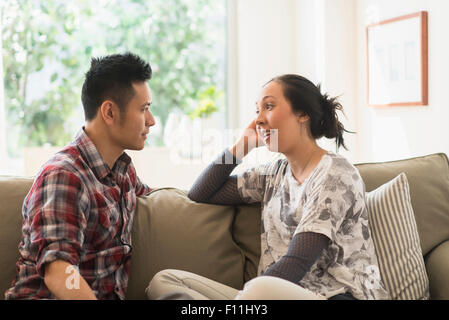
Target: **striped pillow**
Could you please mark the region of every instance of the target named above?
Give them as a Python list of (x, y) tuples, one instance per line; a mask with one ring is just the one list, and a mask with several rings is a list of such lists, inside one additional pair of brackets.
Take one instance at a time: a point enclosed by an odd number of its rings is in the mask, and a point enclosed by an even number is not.
[(390, 295), (393, 300), (406, 300), (429, 299), (429, 283), (424, 264), (417, 227), (411, 203), (408, 182), (405, 174), (401, 173), (395, 178), (376, 189), (366, 194), (366, 201), (369, 214), (370, 226), (377, 255), (382, 279)]

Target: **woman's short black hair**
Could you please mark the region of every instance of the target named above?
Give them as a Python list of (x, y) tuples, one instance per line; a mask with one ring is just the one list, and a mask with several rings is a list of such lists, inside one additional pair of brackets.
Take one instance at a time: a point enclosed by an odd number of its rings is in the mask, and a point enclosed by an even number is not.
[(310, 117), (310, 128), (311, 134), (314, 139), (318, 139), (323, 137), (336, 139), (337, 150), (341, 146), (348, 150), (344, 143), (343, 135), (343, 131), (350, 132), (345, 130), (343, 124), (338, 120), (337, 110), (344, 112), (342, 105), (338, 102), (336, 97), (331, 98), (326, 94), (321, 93), (320, 85), (316, 86), (309, 80), (301, 76), (294, 74), (286, 74), (274, 78), (267, 83), (274, 81), (278, 83), (282, 86), (284, 95), (290, 103), (292, 108), (295, 113), (303, 112)]
[(86, 120), (92, 120), (96, 115), (100, 106), (104, 101), (109, 99), (115, 102), (119, 107), (121, 112), (124, 113), (127, 105), (135, 93), (132, 84), (135, 82), (144, 82), (152, 78), (152, 70), (150, 65), (135, 54), (127, 52), (123, 54), (115, 54), (97, 58), (92, 58), (90, 69), (86, 74), (81, 97)]

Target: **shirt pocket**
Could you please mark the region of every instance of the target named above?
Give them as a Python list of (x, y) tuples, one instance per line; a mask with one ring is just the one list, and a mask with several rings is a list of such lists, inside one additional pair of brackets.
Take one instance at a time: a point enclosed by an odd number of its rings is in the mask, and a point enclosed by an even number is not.
[(98, 218), (95, 238), (96, 248), (105, 248), (109, 247), (109, 246), (120, 230), (122, 226), (121, 215), (118, 204), (111, 203), (98, 208)]

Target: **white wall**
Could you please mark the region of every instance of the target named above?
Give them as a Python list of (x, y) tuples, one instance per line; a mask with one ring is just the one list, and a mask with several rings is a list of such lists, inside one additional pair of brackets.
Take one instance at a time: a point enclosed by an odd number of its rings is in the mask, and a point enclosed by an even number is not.
[(231, 106), (232, 112), (238, 113), (237, 128), (245, 128), (255, 116), (255, 104), (263, 84), (278, 75), (292, 71), (295, 67), (295, 53), (296, 47), (295, 36), (296, 32), (295, 23), (295, 0), (236, 0), (237, 26), (237, 79), (239, 86), (238, 91), (237, 106)]
[[(447, 95), (449, 88), (449, 39), (447, 35), (449, 28), (449, 0), (357, 0), (357, 75), (358, 107), (357, 120), (359, 129), (356, 159), (360, 161), (378, 161), (399, 159), (439, 152), (449, 153), (449, 102)], [(410, 13), (418, 12), (422, 10), (428, 11), (429, 59), (429, 105), (424, 107), (405, 107), (375, 108), (368, 107), (366, 101), (366, 45), (365, 26), (371, 23)]]
[[(244, 128), (254, 116), (254, 103), (263, 84), (273, 77), (285, 73), (299, 73), (317, 84), (321, 83), (323, 89), (332, 96), (341, 96), (340, 101), (344, 107), (346, 118), (342, 115), (340, 119), (347, 129), (356, 132), (356, 93), (354, 89), (356, 80), (356, 35), (354, 26), (356, 22), (356, 0), (240, 0), (236, 2), (238, 47), (236, 56), (238, 92), (237, 105), (230, 110), (237, 115), (237, 128)], [(356, 136), (348, 134), (345, 137), (349, 152), (340, 148), (340, 152), (351, 160), (355, 159)], [(322, 139), (319, 144), (328, 149), (335, 150), (335, 140)]]
[[(355, 27), (356, 19), (355, 14), (356, 10), (356, 0), (325, 0), (322, 10), (323, 14), (322, 20), (323, 36), (322, 54), (324, 59), (323, 64), (323, 69), (321, 77), (324, 82), (324, 90), (332, 96), (340, 96), (339, 100), (344, 108), (344, 115), (339, 115), (339, 119), (347, 130), (355, 132), (359, 132), (360, 129), (357, 121), (357, 103), (356, 78), (357, 69), (356, 60), (356, 36)], [(344, 133), (345, 143), (349, 150), (340, 149), (339, 153), (345, 156), (352, 162), (356, 161), (357, 141), (357, 134)], [(326, 149), (335, 149), (335, 140), (332, 141), (324, 139)]]
[[(239, 0), (236, 2), (238, 46), (236, 52), (238, 95), (236, 104), (231, 110), (235, 115), (237, 127), (243, 128), (253, 116), (253, 106), (261, 85), (275, 75), (294, 72), (305, 76), (314, 82), (323, 84), (323, 89), (333, 96), (339, 96), (347, 116), (340, 119), (347, 129), (358, 133), (344, 135), (350, 151), (339, 150), (353, 162), (383, 161), (407, 158), (437, 152), (449, 153), (449, 103), (445, 93), (449, 90), (449, 38), (445, 35), (449, 27), (449, 1), (444, 0)], [(429, 105), (425, 107), (404, 107), (372, 108), (366, 104), (366, 40), (365, 29), (367, 24), (397, 16), (420, 11), (427, 10), (429, 15)], [(323, 138), (319, 143), (328, 149), (334, 149), (334, 142)]]

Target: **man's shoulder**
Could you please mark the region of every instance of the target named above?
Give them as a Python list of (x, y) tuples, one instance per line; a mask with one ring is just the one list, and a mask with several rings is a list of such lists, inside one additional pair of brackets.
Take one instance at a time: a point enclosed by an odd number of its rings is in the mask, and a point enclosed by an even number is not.
[(50, 175), (60, 174), (64, 174), (72, 176), (78, 176), (82, 175), (83, 169), (81, 154), (75, 144), (70, 144), (65, 147), (51, 157), (41, 168), (36, 177), (36, 179), (44, 177)]
[(77, 162), (80, 156), (79, 152), (75, 146), (68, 145), (51, 157), (41, 168), (35, 177), (34, 182), (29, 192), (24, 201), (24, 208), (35, 208), (40, 206), (43, 197), (61, 201), (66, 201), (69, 194), (71, 199), (80, 192), (84, 193), (85, 179), (82, 172), (81, 167)]

